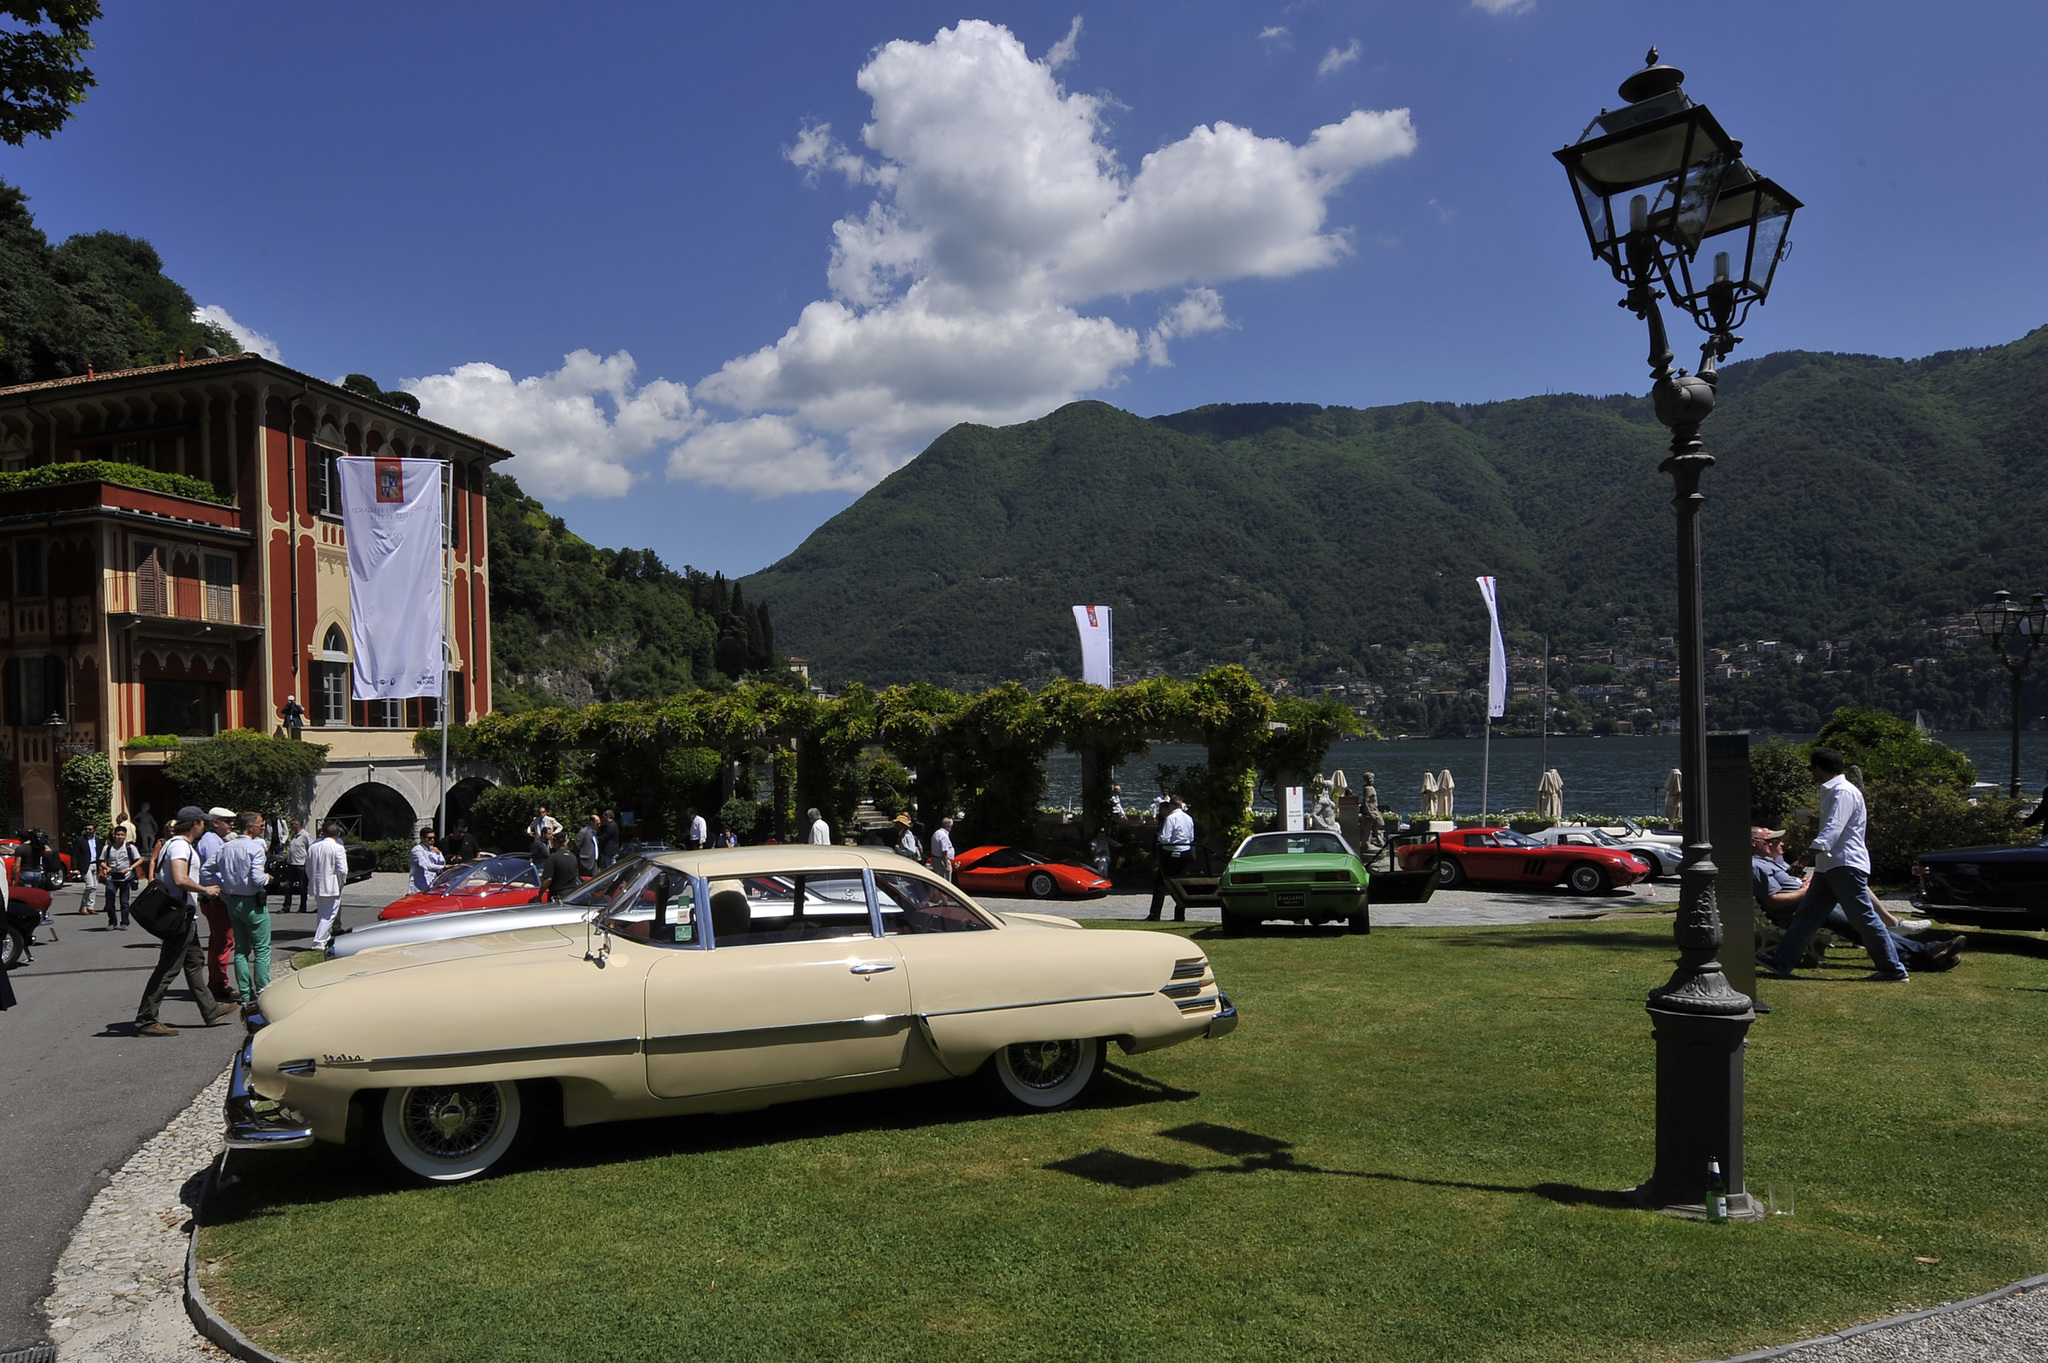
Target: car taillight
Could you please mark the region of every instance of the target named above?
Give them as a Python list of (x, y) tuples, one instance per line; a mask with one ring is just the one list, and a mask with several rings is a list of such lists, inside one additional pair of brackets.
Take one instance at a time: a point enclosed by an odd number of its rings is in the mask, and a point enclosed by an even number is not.
[(1928, 873), (1927, 867), (1923, 864), (1915, 863), (1910, 869), (1910, 874), (1917, 877), (1924, 876)]

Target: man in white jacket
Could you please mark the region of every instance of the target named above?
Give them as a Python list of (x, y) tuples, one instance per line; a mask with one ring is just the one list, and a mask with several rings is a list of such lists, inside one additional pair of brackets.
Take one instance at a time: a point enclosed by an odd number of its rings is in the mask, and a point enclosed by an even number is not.
[(1820, 827), (1809, 847), (1817, 870), (1775, 953), (1758, 953), (1757, 964), (1777, 977), (1789, 977), (1815, 933), (1838, 904), (1857, 931), (1874, 966), (1871, 982), (1901, 983), (1910, 978), (1866, 889), (1871, 863), (1866, 844), (1867, 809), (1861, 792), (1846, 778), (1843, 754), (1831, 748), (1815, 748), (1810, 759), (1813, 778), (1820, 784)]
[(811, 808), (807, 812), (811, 822), (808, 839), (812, 845), (829, 845), (831, 841), (830, 831), (818, 808)]
[(341, 825), (331, 820), (321, 827), (322, 837), (309, 848), (306, 867), (307, 889), (313, 898), (317, 918), (312, 947), (325, 950), (331, 937), (348, 871), (347, 852), (340, 841)]

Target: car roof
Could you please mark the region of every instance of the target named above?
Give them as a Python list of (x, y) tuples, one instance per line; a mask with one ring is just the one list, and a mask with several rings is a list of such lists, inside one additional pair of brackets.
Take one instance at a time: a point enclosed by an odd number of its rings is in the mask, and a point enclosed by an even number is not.
[(716, 880), (750, 876), (870, 868), (879, 871), (915, 871), (932, 878), (922, 865), (889, 848), (824, 846), (807, 844), (787, 844), (720, 849), (682, 850), (652, 854), (648, 859), (675, 870)]

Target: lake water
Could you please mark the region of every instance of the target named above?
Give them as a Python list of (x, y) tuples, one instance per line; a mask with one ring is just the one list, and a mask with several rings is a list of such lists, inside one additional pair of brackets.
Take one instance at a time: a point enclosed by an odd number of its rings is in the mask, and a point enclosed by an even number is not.
[[(1564, 781), (1564, 806), (1569, 813), (1662, 815), (1666, 775), (1679, 759), (1676, 735), (1649, 737), (1550, 737), (1548, 755)], [(1455, 777), (1457, 814), (1478, 814), (1482, 806), (1482, 740), (1431, 739), (1386, 741), (1351, 740), (1334, 744), (1323, 770), (1343, 770), (1355, 789), (1363, 772), (1373, 772), (1383, 807), (1409, 813), (1419, 806), (1421, 776), (1449, 768)], [(1505, 738), (1492, 741), (1487, 805), (1492, 810), (1534, 808), (1541, 769), (1541, 738)], [(1201, 745), (1158, 743), (1148, 755), (1122, 764), (1117, 773), (1128, 807), (1144, 807), (1156, 794), (1156, 766), (1201, 763), (1207, 754)], [(1938, 740), (1967, 754), (1978, 768), (1979, 780), (1996, 782), (2002, 790), (2010, 774), (2010, 732), (1972, 731), (1939, 734)], [(1079, 758), (1057, 749), (1047, 757), (1047, 806), (1079, 807)], [(2023, 794), (2038, 795), (2048, 758), (2048, 732), (2022, 732), (2021, 773)], [(1810, 741), (1813, 735), (1785, 735), (1793, 742)]]

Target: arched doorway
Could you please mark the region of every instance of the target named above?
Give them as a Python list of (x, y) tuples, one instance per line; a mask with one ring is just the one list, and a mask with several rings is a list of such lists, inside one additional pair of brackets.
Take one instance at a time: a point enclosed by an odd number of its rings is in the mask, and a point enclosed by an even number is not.
[(323, 818), (340, 822), (345, 835), (364, 841), (397, 838), (410, 840), (422, 823), (405, 798), (392, 788), (375, 782), (365, 782), (349, 789), (336, 798)]
[(492, 783), (484, 778), (472, 776), (457, 782), (450, 787), (447, 797), (447, 827), (452, 830), (457, 822), (467, 818), (476, 801), (484, 791), (492, 788)]

